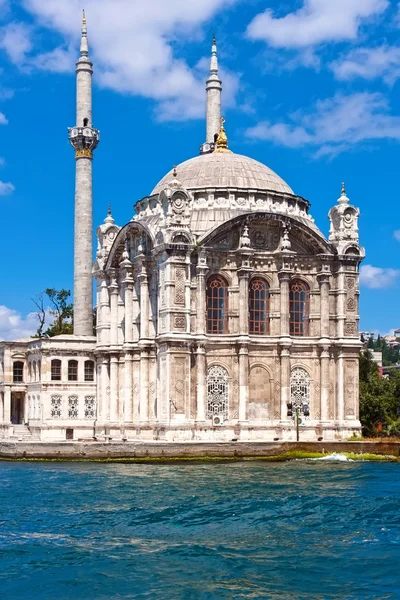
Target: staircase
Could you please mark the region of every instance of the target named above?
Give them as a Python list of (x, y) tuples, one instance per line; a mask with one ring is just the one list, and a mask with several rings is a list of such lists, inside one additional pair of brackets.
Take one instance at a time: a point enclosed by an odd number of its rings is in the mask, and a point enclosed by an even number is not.
[(40, 439), (38, 433), (32, 434), (30, 430), (26, 425), (20, 424), (16, 424), (12, 426), (13, 432), (10, 436), (10, 439), (16, 441), (28, 442), (33, 441), (39, 441)]

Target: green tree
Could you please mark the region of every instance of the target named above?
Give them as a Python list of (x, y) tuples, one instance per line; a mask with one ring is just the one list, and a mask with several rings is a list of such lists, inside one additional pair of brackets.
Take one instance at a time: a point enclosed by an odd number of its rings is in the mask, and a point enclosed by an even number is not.
[[(47, 288), (44, 292), (38, 295), (36, 299), (32, 299), (38, 309), (37, 313), (39, 321), (39, 327), (34, 337), (51, 337), (63, 334), (72, 334), (73, 330), (73, 305), (69, 300), (71, 294), (70, 290), (63, 289), (59, 290), (52, 288)], [(46, 330), (44, 330), (47, 315), (44, 306), (46, 295), (50, 306), (49, 313), (52, 318), (52, 324), (48, 326)]]

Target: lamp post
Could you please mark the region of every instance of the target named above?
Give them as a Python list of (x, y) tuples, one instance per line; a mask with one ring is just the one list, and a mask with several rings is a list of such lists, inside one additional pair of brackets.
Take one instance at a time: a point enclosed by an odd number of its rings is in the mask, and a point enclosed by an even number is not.
[(305, 402), (298, 401), (294, 401), (287, 404), (287, 416), (293, 418), (295, 423), (296, 429), (296, 441), (299, 441), (300, 432), (299, 427), (302, 422), (301, 415), (307, 418), (310, 414), (309, 408), (309, 404)]

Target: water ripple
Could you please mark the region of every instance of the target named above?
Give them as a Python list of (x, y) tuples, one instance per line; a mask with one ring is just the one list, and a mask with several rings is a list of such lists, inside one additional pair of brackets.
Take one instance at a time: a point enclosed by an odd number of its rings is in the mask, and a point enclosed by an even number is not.
[(0, 549), (2, 598), (16, 600), (100, 600), (104, 599), (199, 600), (231, 599), (312, 600), (390, 600), (399, 598), (397, 566), (400, 562), (400, 465), (315, 461), (272, 464), (250, 463), (183, 465), (156, 465), (0, 463)]

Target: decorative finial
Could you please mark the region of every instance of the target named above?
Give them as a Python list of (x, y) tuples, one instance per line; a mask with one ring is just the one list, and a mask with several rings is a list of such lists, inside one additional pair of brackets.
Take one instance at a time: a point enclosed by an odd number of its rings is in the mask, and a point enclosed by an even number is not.
[(86, 18), (85, 11), (83, 8), (82, 15), (82, 25), (83, 27), (86, 26)]
[(173, 170), (173, 177), (176, 178), (177, 176), (177, 172), (176, 165), (174, 165)]
[(345, 182), (342, 182), (342, 189), (341, 191), (342, 195), (346, 195)]
[(228, 153), (232, 152), (228, 149), (228, 140), (224, 126), (225, 121), (224, 117), (220, 117), (220, 128), (216, 142), (216, 147), (215, 152), (224, 153)]
[(80, 52), (81, 56), (86, 57), (88, 56), (88, 51), (89, 51), (88, 47), (87, 32), (87, 25), (85, 12), (83, 9), (82, 16), (82, 26), (81, 39)]
[(104, 220), (105, 223), (111, 223), (111, 224), (115, 222), (112, 216), (111, 208), (111, 204), (109, 202), (108, 206), (107, 215), (105, 219)]
[(109, 202), (108, 206), (108, 210), (107, 214), (110, 215), (111, 215), (111, 205)]
[(212, 41), (213, 45), (216, 45), (216, 36), (214, 32), (213, 35)]

